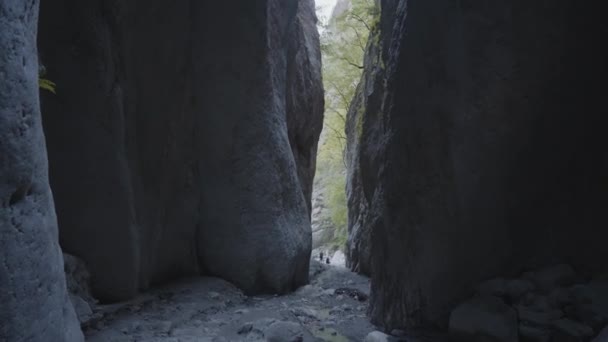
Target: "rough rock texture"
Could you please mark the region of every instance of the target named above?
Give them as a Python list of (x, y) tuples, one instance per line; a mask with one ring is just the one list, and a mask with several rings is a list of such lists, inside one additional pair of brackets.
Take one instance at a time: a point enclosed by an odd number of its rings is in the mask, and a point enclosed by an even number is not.
[(0, 2), (0, 318), (0, 341), (64, 341), (68, 342), (83, 341), (83, 336), (68, 297), (63, 271), (62, 253), (58, 244), (57, 220), (55, 214), (53, 200), (48, 180), (47, 156), (42, 128), (38, 95), (38, 67), (36, 43), (36, 32), (38, 16), (38, 1), (4, 0)]
[(310, 250), (309, 203), (323, 99), (318, 45), (312, 1), (249, 1), (238, 5), (215, 1), (91, 1), (60, 0), (41, 4), (40, 53), (50, 78), (58, 84), (57, 95), (44, 97), (43, 104), (49, 151), (51, 183), (55, 193), (62, 247), (85, 261), (90, 269), (94, 294), (102, 300), (119, 300), (131, 297), (141, 288), (179, 276), (204, 273), (225, 278), (249, 292), (284, 292), (306, 282)]
[(311, 215), (312, 207), (312, 201), (313, 181), (315, 174), (317, 147), (323, 124), (324, 98), (321, 76), (321, 54), (319, 46), (319, 35), (316, 27), (315, 0), (299, 0), (299, 10), (296, 17), (297, 23), (294, 28), (289, 39), (287, 75), (287, 119), (289, 139), (297, 167), (301, 187)]
[(478, 296), (460, 305), (452, 311), (449, 321), (449, 331), (451, 339), (455, 342), (518, 342), (518, 324), (516, 311), (504, 303), (501, 299), (491, 296)]
[(380, 103), (377, 98), (379, 90), (382, 86), (381, 82), (384, 76), (384, 70), (381, 66), (381, 56), (378, 27), (373, 27), (368, 41), (364, 58), (365, 69), (348, 111), (345, 129), (347, 137), (346, 155), (347, 169), (347, 180), (346, 189), (348, 212), (348, 237), (346, 250), (347, 264), (352, 270), (367, 275), (371, 275), (371, 253), (370, 234), (374, 225), (380, 223), (380, 217), (371, 210), (370, 205), (375, 203), (372, 198), (373, 194), (366, 191), (363, 172), (362, 161), (360, 157), (363, 153), (362, 149), (366, 144), (363, 140), (363, 121), (366, 114), (379, 111)]
[(478, 281), (501, 274), (513, 274), (526, 268), (565, 261), (586, 273), (606, 268), (608, 229), (605, 205), (608, 200), (608, 159), (602, 121), (606, 107), (602, 85), (607, 77), (607, 51), (597, 44), (605, 33), (600, 1), (577, 3), (569, 1), (535, 2), (494, 0), (487, 2), (438, 0), (428, 1), (381, 0), (380, 36), (381, 60), (375, 67), (366, 62), (365, 81), (376, 68), (382, 68), (383, 77), (363, 87), (366, 106), (361, 115), (349, 115), (349, 127), (360, 127), (356, 146), (349, 146), (349, 164), (354, 165), (349, 202), (351, 210), (366, 206), (352, 222), (371, 229), (370, 238), (354, 236), (352, 243), (371, 247), (372, 291), (370, 313), (373, 321), (386, 329), (447, 323), (447, 313), (454, 302), (467, 296)]

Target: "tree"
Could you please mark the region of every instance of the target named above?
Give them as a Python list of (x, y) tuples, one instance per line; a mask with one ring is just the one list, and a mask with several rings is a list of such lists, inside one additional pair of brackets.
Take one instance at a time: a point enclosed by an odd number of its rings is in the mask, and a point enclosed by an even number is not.
[(325, 116), (324, 127), (319, 148), (317, 167), (317, 175), (321, 181), (319, 185), (324, 189), (327, 212), (325, 214), (331, 220), (334, 231), (333, 248), (342, 248), (346, 241), (347, 214), (345, 188), (346, 182), (346, 174), (344, 156), (346, 141), (344, 130), (346, 122), (346, 114), (363, 71), (363, 62), (367, 41), (371, 28), (377, 24), (378, 13), (373, 0), (350, 0), (349, 5), (345, 11), (331, 18), (323, 30), (321, 37), (321, 47), (323, 59), (323, 76), (325, 92)]

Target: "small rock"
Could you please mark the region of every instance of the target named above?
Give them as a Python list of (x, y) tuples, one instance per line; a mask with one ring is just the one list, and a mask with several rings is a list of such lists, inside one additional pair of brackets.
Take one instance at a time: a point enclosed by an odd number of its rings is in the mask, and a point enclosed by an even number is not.
[(280, 321), (271, 324), (264, 332), (265, 337), (267, 342), (294, 342), (313, 341), (314, 339), (301, 325), (293, 322), (288, 322)]
[(508, 342), (518, 342), (518, 326), (517, 315), (514, 309), (510, 307), (497, 297), (491, 296), (477, 296), (463, 303), (453, 310), (449, 319), (449, 333), (451, 338), (455, 341), (471, 342), (480, 341), (480, 337), (485, 336), (487, 341)]
[(563, 307), (569, 305), (573, 303), (573, 296), (569, 290), (564, 288), (557, 288), (550, 293), (548, 297), (550, 304), (554, 307)]
[(390, 340), (390, 336), (379, 331), (374, 331), (370, 333), (365, 337), (364, 342), (389, 342)]
[(252, 331), (253, 327), (253, 324), (251, 323), (246, 323), (238, 329), (237, 333), (240, 335), (245, 334), (247, 334)]
[(507, 282), (505, 289), (506, 295), (512, 302), (515, 302), (521, 298), (525, 295), (535, 290), (535, 286), (531, 281), (524, 279), (514, 279)]
[(555, 308), (550, 301), (548, 296), (538, 295), (540, 296), (533, 296), (532, 299), (531, 303), (528, 305), (532, 310), (541, 312), (544, 311), (551, 311)]
[(93, 313), (89, 304), (81, 297), (76, 295), (70, 294), (70, 299), (80, 323), (84, 323), (88, 321), (92, 317)]
[(398, 337), (402, 337), (406, 336), (406, 332), (402, 330), (398, 329), (394, 329), (391, 331), (391, 335), (394, 336)]
[(220, 294), (216, 292), (212, 292), (214, 291), (208, 293), (208, 297), (212, 299), (218, 299), (220, 296)]
[(608, 341), (608, 326), (606, 326), (599, 334), (596, 338), (591, 341), (592, 342), (604, 342)]
[(555, 309), (547, 311), (536, 311), (528, 307), (522, 306), (515, 306), (519, 317), (519, 320), (531, 326), (540, 327), (546, 327), (550, 326), (552, 322), (563, 317), (564, 316), (563, 311)]
[(584, 322), (594, 329), (598, 330), (608, 323), (608, 316), (601, 312), (597, 311), (593, 305), (587, 304), (577, 304), (570, 307), (569, 317), (581, 322)]
[(538, 289), (544, 292), (549, 292), (555, 288), (572, 285), (577, 281), (578, 277), (574, 270), (570, 265), (564, 264), (560, 264), (539, 270), (533, 274), (532, 279)]
[(336, 298), (337, 300), (342, 301), (344, 298), (344, 296), (342, 295), (338, 295)]
[(520, 342), (549, 342), (551, 337), (550, 330), (537, 327), (530, 326), (526, 324), (519, 324), (519, 334)]
[(554, 342), (569, 341), (582, 341), (587, 339), (593, 336), (593, 329), (585, 325), (569, 319), (561, 319), (553, 322), (552, 325), (555, 331), (554, 338)]
[(163, 321), (158, 323), (158, 330), (165, 333), (169, 332), (172, 328), (173, 323), (170, 321)]

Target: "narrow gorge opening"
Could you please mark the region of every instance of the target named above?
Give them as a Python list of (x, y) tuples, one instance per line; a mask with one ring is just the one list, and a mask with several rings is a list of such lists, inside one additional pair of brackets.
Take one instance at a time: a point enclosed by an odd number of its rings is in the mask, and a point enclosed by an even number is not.
[(319, 142), (315, 178), (313, 185), (312, 210), (313, 258), (332, 265), (345, 266), (348, 246), (348, 215), (346, 190), (347, 176), (347, 160), (346, 155), (347, 143), (346, 126), (349, 109), (364, 71), (364, 60), (370, 31), (377, 21), (379, 14), (374, 0), (317, 0), (317, 13), (323, 65), (322, 70), (325, 95), (325, 106), (323, 128)]

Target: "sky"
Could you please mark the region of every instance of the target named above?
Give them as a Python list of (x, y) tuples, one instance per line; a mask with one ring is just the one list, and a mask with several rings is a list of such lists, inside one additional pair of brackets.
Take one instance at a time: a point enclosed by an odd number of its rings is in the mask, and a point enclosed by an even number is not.
[(316, 0), (317, 13), (318, 19), (324, 23), (322, 24), (326, 24), (326, 20), (328, 19), (331, 14), (331, 12), (337, 1), (338, 0)]

